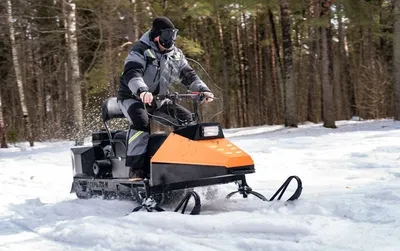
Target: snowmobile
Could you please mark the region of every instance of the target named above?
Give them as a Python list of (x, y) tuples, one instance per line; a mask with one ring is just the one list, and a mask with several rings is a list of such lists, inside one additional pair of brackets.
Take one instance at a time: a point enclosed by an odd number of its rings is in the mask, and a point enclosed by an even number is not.
[(258, 192), (252, 190), (246, 181), (246, 175), (255, 173), (254, 163), (251, 156), (225, 138), (221, 125), (214, 122), (200, 123), (198, 107), (204, 97), (203, 93), (172, 93), (165, 95), (155, 95), (155, 101), (167, 100), (174, 105), (185, 99), (193, 104), (192, 123), (180, 123), (173, 114), (167, 117), (158, 115), (156, 110), (153, 114), (149, 114), (150, 118), (164, 125), (173, 126), (173, 131), (169, 133), (150, 133), (146, 162), (148, 177), (141, 181), (136, 181), (129, 178), (129, 167), (125, 166), (127, 139), (128, 130), (111, 130), (108, 122), (113, 119), (125, 118), (117, 103), (116, 97), (112, 97), (105, 100), (102, 107), (102, 120), (104, 127), (102, 131), (92, 133), (92, 146), (72, 147), (73, 180), (71, 193), (75, 193), (79, 199), (86, 199), (98, 195), (107, 197), (128, 198), (136, 201), (140, 204), (133, 211), (145, 210), (150, 211), (163, 211), (162, 205), (172, 201), (180, 201), (174, 211), (184, 213), (187, 209), (189, 201), (192, 208), (190, 214), (199, 214), (201, 210), (200, 196), (194, 191), (195, 187), (210, 186), (235, 182), (238, 186), (238, 190), (228, 194), (227, 199), (237, 193), (246, 198), (251, 194), (264, 201), (280, 200), (293, 179), (297, 184), (297, 188), (293, 194), (288, 200), (295, 200), (300, 197), (302, 190), (302, 182), (298, 176), (290, 176), (269, 200)]

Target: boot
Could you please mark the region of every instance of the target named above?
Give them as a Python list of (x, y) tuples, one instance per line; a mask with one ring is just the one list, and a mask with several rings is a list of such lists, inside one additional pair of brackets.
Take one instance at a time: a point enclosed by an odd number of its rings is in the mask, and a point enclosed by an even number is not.
[(142, 181), (145, 177), (146, 179), (146, 173), (142, 170), (144, 169), (134, 169), (130, 168), (129, 176), (129, 180), (132, 181)]

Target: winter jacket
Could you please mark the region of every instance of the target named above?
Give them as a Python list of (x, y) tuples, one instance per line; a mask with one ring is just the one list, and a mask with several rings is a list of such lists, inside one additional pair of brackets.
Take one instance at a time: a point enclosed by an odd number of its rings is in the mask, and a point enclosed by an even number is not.
[(155, 43), (148, 38), (150, 33), (148, 30), (132, 47), (125, 61), (124, 71), (120, 79), (120, 87), (118, 93), (118, 99), (121, 100), (132, 98), (139, 99), (140, 92), (149, 91), (155, 94), (164, 94), (168, 93), (168, 89), (173, 82), (178, 81), (185, 85), (189, 90), (202, 92), (206, 91), (210, 91), (206, 84), (202, 81), (188, 63), (184, 55), (180, 49), (173, 47), (169, 52), (161, 53)]

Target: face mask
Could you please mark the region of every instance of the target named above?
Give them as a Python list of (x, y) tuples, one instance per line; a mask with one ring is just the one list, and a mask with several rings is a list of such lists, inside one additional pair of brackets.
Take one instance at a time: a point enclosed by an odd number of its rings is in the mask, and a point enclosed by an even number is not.
[(171, 48), (174, 44), (174, 42), (177, 38), (178, 29), (166, 29), (161, 31), (160, 36), (159, 43), (164, 47), (167, 49)]

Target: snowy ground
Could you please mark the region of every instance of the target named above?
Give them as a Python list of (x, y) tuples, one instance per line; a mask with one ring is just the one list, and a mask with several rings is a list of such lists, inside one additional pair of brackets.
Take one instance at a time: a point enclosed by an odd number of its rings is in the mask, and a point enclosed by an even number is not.
[(226, 130), (226, 136), (252, 156), (256, 164), (257, 174), (248, 175), (248, 182), (254, 189), (270, 197), (288, 175), (297, 175), (302, 178), (304, 187), (302, 197), (296, 202), (263, 202), (254, 198), (245, 199), (236, 197), (229, 201), (224, 199), (225, 195), (235, 188), (234, 184), (198, 189), (203, 199), (202, 215), (197, 216), (183, 215), (171, 212), (155, 213), (140, 212), (129, 214), (134, 206), (132, 202), (122, 201), (107, 201), (99, 199), (79, 200), (69, 192), (72, 179), (71, 162), (69, 150), (70, 142), (59, 142), (38, 144), (32, 149), (23, 145), (0, 151), (0, 250), (210, 250), (347, 250), (400, 250), (400, 124), (389, 120), (381, 121), (339, 122), (336, 130), (326, 129), (314, 124), (303, 125), (296, 129), (285, 129), (279, 126)]

